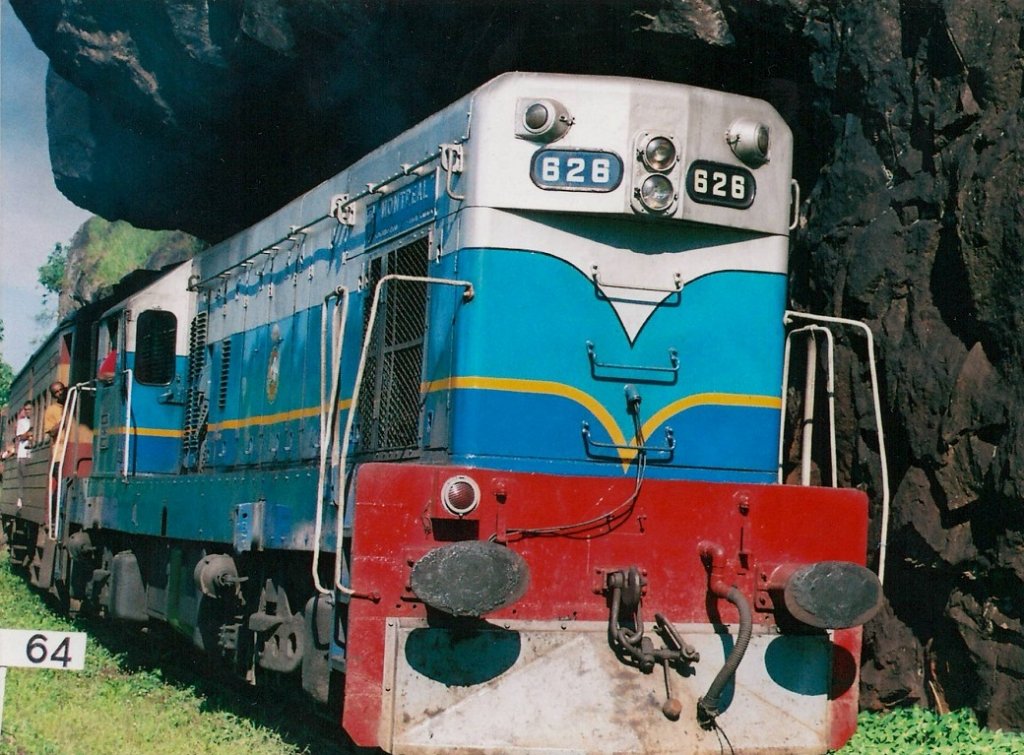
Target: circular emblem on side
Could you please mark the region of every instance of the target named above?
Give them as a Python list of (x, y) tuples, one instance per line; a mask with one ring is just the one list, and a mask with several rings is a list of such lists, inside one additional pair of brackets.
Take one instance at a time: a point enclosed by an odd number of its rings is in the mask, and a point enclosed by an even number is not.
[(280, 376), (280, 354), (278, 346), (274, 346), (271, 351), (268, 362), (266, 385), (266, 395), (269, 402), (274, 403), (278, 392)]

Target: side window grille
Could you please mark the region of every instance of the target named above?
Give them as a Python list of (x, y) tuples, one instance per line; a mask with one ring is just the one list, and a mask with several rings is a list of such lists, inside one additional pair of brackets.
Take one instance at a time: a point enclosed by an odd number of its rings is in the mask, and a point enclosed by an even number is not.
[(226, 408), (230, 373), (232, 343), (230, 339), (226, 339), (222, 341), (220, 370), (218, 390), (218, 408), (222, 410)]
[(200, 446), (205, 436), (208, 408), (205, 390), (202, 379), (206, 365), (206, 351), (208, 327), (208, 316), (206, 312), (200, 312), (191, 321), (189, 333), (189, 353), (188, 386), (185, 411), (185, 424), (183, 432), (183, 466), (187, 469), (198, 468)]
[[(369, 349), (361, 392), (359, 416), (360, 438), (359, 451), (383, 458), (397, 458), (417, 455), (420, 443), (421, 390), (428, 295), (426, 283), (393, 280), (387, 284), (383, 292)], [(393, 274), (426, 277), (430, 238), (424, 237), (371, 262), (368, 283), (374, 287), (383, 275)], [(364, 327), (368, 322), (373, 288), (369, 288), (364, 313)]]
[(173, 313), (159, 310), (148, 310), (141, 313), (138, 319), (136, 331), (135, 378), (139, 383), (149, 385), (168, 385), (173, 378), (175, 371), (175, 345), (177, 329), (177, 319)]

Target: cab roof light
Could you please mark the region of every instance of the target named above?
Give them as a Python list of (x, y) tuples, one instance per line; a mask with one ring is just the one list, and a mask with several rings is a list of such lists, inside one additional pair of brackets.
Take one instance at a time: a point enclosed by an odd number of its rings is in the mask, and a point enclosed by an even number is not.
[(725, 134), (725, 138), (733, 152), (740, 160), (750, 167), (756, 168), (770, 161), (770, 129), (766, 124), (747, 118), (739, 118), (731, 124)]
[(528, 98), (519, 100), (517, 104), (515, 133), (518, 138), (547, 143), (552, 142), (564, 136), (575, 122), (575, 118), (561, 102), (548, 98)]

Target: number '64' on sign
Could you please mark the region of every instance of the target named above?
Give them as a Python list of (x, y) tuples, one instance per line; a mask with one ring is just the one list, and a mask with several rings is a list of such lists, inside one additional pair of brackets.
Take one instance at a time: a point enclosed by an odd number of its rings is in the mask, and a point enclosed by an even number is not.
[(15, 667), (80, 670), (84, 667), (87, 634), (83, 633), (37, 630), (12, 630), (2, 629), (0, 633), (0, 667)]

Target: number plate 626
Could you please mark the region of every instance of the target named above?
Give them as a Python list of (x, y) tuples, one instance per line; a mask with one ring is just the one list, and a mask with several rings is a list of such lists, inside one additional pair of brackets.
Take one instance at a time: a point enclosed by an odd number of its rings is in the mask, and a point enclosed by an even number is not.
[(538, 187), (548, 190), (568, 191), (609, 192), (617, 188), (621, 181), (623, 172), (623, 163), (617, 154), (601, 151), (545, 149), (534, 154), (531, 164), (531, 178)]
[(739, 209), (747, 209), (753, 204), (756, 188), (754, 176), (746, 169), (731, 165), (704, 160), (693, 161), (689, 168), (686, 177), (686, 190), (690, 198), (698, 203), (718, 205)]

